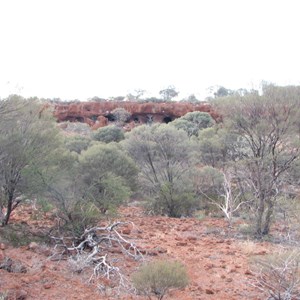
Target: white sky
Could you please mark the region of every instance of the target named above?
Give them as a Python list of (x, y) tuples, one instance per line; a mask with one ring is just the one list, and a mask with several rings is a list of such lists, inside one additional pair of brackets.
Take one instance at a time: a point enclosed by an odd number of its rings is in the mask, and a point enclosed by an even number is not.
[(155, 93), (169, 85), (174, 85), (180, 92), (180, 98), (192, 93), (202, 96), (206, 88), (213, 85), (222, 85), (228, 88), (254, 87), (262, 80), (270, 81), (278, 84), (300, 84), (300, 0), (282, 0), (145, 0), (0, 0), (0, 98), (10, 93), (17, 93), (28, 96), (83, 100), (95, 96), (104, 97), (124, 95), (139, 88)]

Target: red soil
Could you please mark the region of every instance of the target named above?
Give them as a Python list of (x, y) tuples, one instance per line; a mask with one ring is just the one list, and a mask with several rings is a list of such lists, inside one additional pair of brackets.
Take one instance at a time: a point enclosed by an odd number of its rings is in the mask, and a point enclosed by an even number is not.
[[(132, 221), (134, 226), (123, 229), (123, 234), (127, 239), (134, 240), (143, 251), (147, 260), (162, 259), (175, 259), (181, 261), (187, 268), (190, 280), (190, 284), (183, 290), (173, 290), (164, 298), (185, 300), (200, 299), (204, 300), (211, 299), (230, 300), (263, 299), (262, 293), (250, 284), (254, 277), (249, 266), (249, 251), (243, 246), (243, 242), (229, 238), (227, 234), (226, 223), (223, 219), (213, 219), (208, 217), (202, 220), (192, 219), (178, 219), (163, 217), (145, 216), (139, 207), (130, 207), (122, 209), (119, 219), (123, 221)], [(0, 270), (0, 293), (6, 293), (9, 299), (109, 299), (147, 299), (141, 296), (122, 294), (119, 298), (111, 295), (110, 282), (102, 279), (102, 284), (107, 286), (106, 296), (97, 290), (97, 283), (91, 285), (87, 282), (92, 270), (87, 270), (80, 274), (75, 274), (71, 272), (66, 261), (51, 261), (49, 257), (51, 253), (51, 247), (32, 243), (28, 246), (15, 248), (7, 243), (0, 245), (0, 261), (6, 256), (25, 265), (27, 273), (10, 273), (5, 270)], [(34, 228), (38, 228), (50, 226), (52, 221), (46, 215), (40, 220), (32, 220), (33, 211), (30, 207), (21, 208), (13, 214), (12, 223), (25, 223)], [(139, 263), (124, 257), (118, 251), (109, 255), (115, 255), (119, 260), (118, 264), (128, 277), (138, 268)], [(251, 255), (262, 255), (270, 252), (270, 246), (257, 243), (252, 251)], [(0, 230), (0, 242), (1, 235), (5, 229)]]

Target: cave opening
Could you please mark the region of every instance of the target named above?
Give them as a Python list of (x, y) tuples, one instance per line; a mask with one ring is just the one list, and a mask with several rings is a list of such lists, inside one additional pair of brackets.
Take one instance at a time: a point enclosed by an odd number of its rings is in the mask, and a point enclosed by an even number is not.
[(76, 123), (77, 122), (79, 122), (83, 123), (84, 122), (84, 118), (79, 116), (75, 118)]
[(105, 116), (108, 120), (110, 122), (115, 122), (116, 120), (116, 118), (113, 114), (109, 114)]
[(164, 116), (163, 122), (167, 124), (170, 122), (172, 122), (172, 118), (170, 116), (166, 116), (165, 118)]
[(139, 123), (140, 121), (138, 116), (133, 116), (133, 120), (135, 123)]

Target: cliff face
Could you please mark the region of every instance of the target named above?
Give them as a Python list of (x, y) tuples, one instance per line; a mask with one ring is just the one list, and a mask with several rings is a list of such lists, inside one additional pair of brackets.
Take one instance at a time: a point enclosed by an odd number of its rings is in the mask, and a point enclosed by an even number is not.
[(121, 102), (107, 101), (105, 102), (83, 102), (79, 103), (55, 104), (54, 115), (57, 118), (58, 122), (68, 121), (75, 122), (83, 122), (89, 124), (94, 129), (105, 126), (109, 123), (114, 121), (112, 111), (116, 108), (123, 108), (128, 111), (131, 115), (128, 125), (129, 129), (139, 124), (143, 124), (151, 122), (167, 123), (186, 114), (186, 113), (195, 111), (208, 112), (216, 121), (219, 117), (212, 109), (210, 105), (206, 103), (197, 104), (185, 103), (178, 103), (174, 102), (168, 103), (149, 103), (127, 102)]

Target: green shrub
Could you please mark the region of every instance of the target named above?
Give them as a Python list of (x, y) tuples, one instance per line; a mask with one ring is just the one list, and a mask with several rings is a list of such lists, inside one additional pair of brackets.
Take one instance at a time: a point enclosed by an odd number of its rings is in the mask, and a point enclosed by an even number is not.
[(177, 129), (181, 129), (185, 131), (188, 135), (189, 136), (198, 136), (199, 130), (205, 129), (213, 126), (215, 122), (214, 121), (212, 117), (208, 113), (195, 111), (196, 112), (191, 112), (177, 119), (170, 123), (170, 125), (174, 125)]
[(81, 201), (76, 203), (73, 208), (68, 214), (68, 221), (63, 225), (62, 229), (67, 232), (71, 232), (74, 237), (80, 237), (86, 228), (92, 227), (96, 225), (103, 217), (103, 216), (97, 207), (93, 203), (89, 202), (85, 202)]
[(188, 278), (187, 273), (185, 267), (181, 263), (174, 261), (154, 261), (143, 266), (134, 274), (132, 278), (134, 286), (139, 293), (147, 296), (151, 299), (151, 295), (157, 296), (157, 299), (162, 299), (169, 289), (174, 288), (183, 288), (187, 286), (188, 282)]
[(198, 206), (199, 202), (194, 193), (190, 192), (186, 192), (176, 191), (173, 194), (168, 187), (164, 186), (161, 189), (160, 194), (153, 198), (148, 198), (146, 208), (148, 211), (153, 213), (156, 215), (168, 215), (169, 217), (173, 217), (177, 218), (182, 217), (188, 217), (192, 215)]
[(91, 142), (91, 139), (88, 137), (83, 136), (79, 135), (75, 135), (77, 136), (66, 137), (65, 141), (65, 145), (68, 150), (72, 152), (72, 151), (77, 153), (79, 154), (84, 150), (86, 150), (89, 146)]
[(93, 135), (93, 139), (101, 142), (108, 143), (114, 142), (118, 142), (124, 139), (125, 138), (124, 133), (122, 129), (114, 125), (110, 125), (110, 126), (103, 127), (96, 130)]
[(29, 225), (25, 224), (21, 224), (15, 223), (17, 224), (10, 224), (6, 227), (0, 228), (0, 242), (8, 243), (14, 247), (18, 247), (25, 246), (31, 243), (32, 242), (41, 243), (45, 243), (49, 241), (47, 235), (46, 237), (44, 233), (38, 232), (32, 232), (32, 231)]

